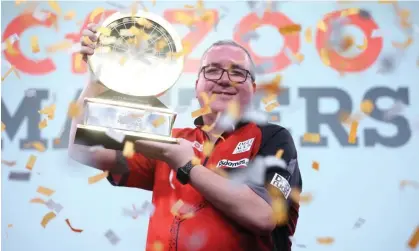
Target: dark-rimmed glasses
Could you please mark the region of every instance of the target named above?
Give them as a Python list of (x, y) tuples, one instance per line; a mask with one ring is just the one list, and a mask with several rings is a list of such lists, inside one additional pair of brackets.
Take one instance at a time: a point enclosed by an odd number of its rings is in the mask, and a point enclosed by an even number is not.
[(203, 72), (204, 78), (208, 80), (220, 80), (225, 72), (227, 72), (228, 77), (230, 81), (237, 83), (242, 83), (246, 81), (249, 75), (251, 76), (252, 80), (253, 80), (251, 73), (247, 70), (240, 68), (236, 68), (226, 69), (216, 66), (211, 65), (207, 65), (207, 66), (202, 67), (201, 72)]

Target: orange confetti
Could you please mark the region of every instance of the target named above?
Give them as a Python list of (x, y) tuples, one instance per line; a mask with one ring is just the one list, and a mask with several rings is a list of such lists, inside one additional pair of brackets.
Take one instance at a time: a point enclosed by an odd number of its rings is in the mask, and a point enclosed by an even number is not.
[(28, 148), (32, 146), (34, 148), (38, 151), (40, 152), (44, 152), (46, 151), (46, 147), (45, 146), (42, 142), (38, 141), (34, 141), (36, 142), (31, 142), (24, 145), (25, 148)]
[(51, 8), (55, 11), (57, 15), (61, 15), (62, 11), (61, 13), (61, 9), (57, 2), (58, 1), (52, 0), (48, 0), (48, 3)]
[(53, 140), (53, 144), (56, 145), (57, 145), (61, 143), (61, 139), (60, 138), (56, 138)]
[(124, 145), (123, 152), (123, 156), (129, 158), (131, 158), (134, 154), (135, 150), (134, 152), (134, 143), (129, 141), (126, 141)]
[(49, 53), (53, 53), (59, 51), (67, 50), (71, 48), (73, 45), (74, 44), (70, 41), (67, 40), (60, 42), (47, 47), (46, 50)]
[(363, 41), (363, 44), (361, 45), (357, 45), (356, 47), (361, 50), (365, 50), (368, 46), (368, 39), (365, 37)]
[(201, 159), (195, 156), (194, 156), (191, 161), (192, 165), (196, 166), (197, 165), (201, 165)]
[(419, 241), (419, 225), (415, 230), (413, 234), (411, 236), (409, 240), (408, 245), (410, 248), (415, 249), (418, 247)]
[(301, 193), (301, 190), (297, 188), (292, 188), (290, 195), (290, 198), (294, 201), (298, 203), (304, 204), (303, 203), (307, 204), (311, 202), (313, 198), (312, 194), (310, 193)]
[(76, 14), (75, 11), (70, 10), (70, 11), (67, 12), (64, 17), (64, 20), (70, 21), (71, 20), (75, 17)]
[(68, 116), (72, 118), (76, 117), (80, 115), (81, 115), (81, 107), (75, 102), (71, 102), (69, 106), (68, 112)]
[(274, 121), (278, 121), (279, 119), (279, 117), (275, 115), (274, 115), (270, 117), (270, 120), (274, 122)]
[(305, 133), (303, 137), (303, 141), (306, 142), (315, 143), (319, 143), (321, 138), (320, 135), (321, 134), (315, 133)]
[(351, 124), (350, 131), (348, 139), (348, 143), (353, 144), (355, 144), (356, 140), (357, 133), (358, 123), (357, 121), (353, 121)]
[(214, 144), (209, 141), (205, 141), (203, 145), (203, 152), (205, 157), (206, 155), (206, 157), (211, 155), (212, 152), (214, 147)]
[(15, 72), (13, 73), (17, 74), (17, 71), (16, 71), (14, 66), (11, 66), (6, 72), (4, 75), (3, 77), (2, 75), (1, 81), (3, 81), (9, 76), (11, 72)]
[(288, 220), (287, 206), (285, 200), (281, 197), (277, 196), (279, 197), (274, 197), (276, 198), (272, 200), (273, 219), (276, 225), (279, 226), (286, 224)]
[(30, 203), (47, 204), (46, 203), (43, 199), (39, 198), (34, 198), (30, 200)]
[(43, 129), (47, 127), (48, 123), (46, 119), (43, 119), (38, 125), (39, 129)]
[(33, 155), (30, 155), (30, 156), (25, 167), (27, 168), (25, 169), (32, 170), (33, 168), (33, 167), (35, 164), (37, 157)]
[(322, 20), (318, 22), (317, 27), (318, 29), (324, 32), (326, 32), (327, 28), (327, 27), (326, 23)]
[(308, 27), (305, 31), (304, 37), (305, 35), (305, 40), (307, 43), (311, 43), (312, 41), (312, 31), (311, 27)]
[(278, 102), (279, 101), (276, 101), (266, 106), (265, 109), (267, 112), (271, 112), (272, 111), (280, 105)]
[(279, 149), (276, 153), (275, 157), (279, 159), (281, 159), (284, 152), (284, 150), (283, 149)]
[(164, 245), (163, 243), (159, 241), (155, 241), (152, 245), (153, 249), (152, 251), (163, 251), (164, 249)]
[(171, 212), (173, 216), (177, 216), (181, 215), (179, 213), (180, 209), (184, 204), (184, 202), (183, 201), (179, 199), (171, 208), (170, 212)]
[(45, 228), (48, 223), (57, 216), (56, 215), (54, 212), (50, 212), (46, 214), (43, 218), (41, 222), (41, 225)]
[(319, 170), (319, 163), (315, 161), (313, 161), (312, 164), (312, 168), (317, 171)]
[(67, 219), (65, 220), (67, 224), (73, 232), (75, 232), (79, 233), (83, 232), (83, 230), (79, 229), (77, 229), (73, 228), (69, 220), (70, 219)]
[(107, 171), (105, 171), (105, 172), (97, 174), (97, 175), (92, 176), (88, 178), (88, 184), (92, 184), (96, 183), (105, 178), (108, 177), (109, 172)]
[(268, 95), (262, 98), (262, 102), (265, 104), (267, 104), (271, 102), (277, 98), (277, 94), (273, 93), (269, 93)]
[(318, 237), (317, 240), (318, 243), (324, 245), (329, 245), (333, 243), (334, 242), (334, 238), (330, 237)]
[(97, 7), (99, 8), (96, 8), (91, 12), (89, 22), (92, 23), (93, 23), (97, 15), (98, 16), (100, 14), (102, 14), (105, 10), (105, 9), (101, 7)]
[(323, 63), (328, 66), (330, 65), (330, 61), (328, 51), (326, 48), (321, 48), (320, 52), (320, 56)]
[(37, 36), (31, 36), (30, 40), (32, 52), (35, 53), (41, 52), (40, 51), (39, 45), (38, 38)]
[(37, 190), (37, 192), (42, 194), (46, 196), (51, 196), (55, 191), (51, 189), (41, 186), (39, 186)]
[(194, 212), (191, 212), (183, 214), (180, 218), (183, 220), (192, 218), (196, 215), (195, 214)]
[(83, 59), (83, 55), (79, 53), (78, 53), (76, 54), (75, 55), (74, 66), (76, 70), (81, 70), (82, 68)]
[(8, 228), (12, 228), (13, 226), (13, 224), (8, 224)]
[(37, 111), (41, 114), (47, 115), (49, 120), (55, 119), (54, 118), (56, 108), (56, 104), (52, 104), (52, 105), (46, 107), (39, 111)]
[(286, 35), (293, 35), (300, 32), (301, 30), (301, 25), (297, 24), (291, 24), (293, 25), (289, 25), (282, 27), (280, 27), (279, 30), (280, 34), (285, 36)]
[(399, 42), (392, 42), (393, 47), (401, 49), (405, 49), (410, 46), (413, 42), (413, 41), (412, 37), (409, 37), (406, 41), (401, 43)]
[(400, 183), (400, 188), (402, 189), (407, 186), (411, 186), (417, 189), (419, 189), (419, 183), (418, 181), (408, 180), (402, 180)]
[(1, 123), (1, 129), (2, 133), (6, 128), (6, 126), (2, 121)]
[(346, 51), (350, 49), (354, 44), (354, 38), (351, 36), (344, 36), (340, 43), (340, 49), (344, 51)]
[(191, 113), (192, 117), (193, 118), (194, 118), (208, 114), (212, 112), (211, 108), (209, 106), (205, 106)]
[(268, 83), (257, 86), (257, 90), (260, 91), (264, 91), (264, 92), (269, 94), (272, 93), (279, 93), (281, 89), (280, 87), (281, 79), (282, 79), (281, 75), (277, 74), (274, 79)]
[(166, 119), (164, 116), (160, 116), (154, 120), (153, 121), (152, 123), (155, 128), (156, 126), (156, 128), (160, 126), (165, 123)]
[(362, 112), (366, 114), (370, 114), (374, 109), (374, 105), (372, 101), (370, 100), (365, 100), (361, 103), (360, 107)]

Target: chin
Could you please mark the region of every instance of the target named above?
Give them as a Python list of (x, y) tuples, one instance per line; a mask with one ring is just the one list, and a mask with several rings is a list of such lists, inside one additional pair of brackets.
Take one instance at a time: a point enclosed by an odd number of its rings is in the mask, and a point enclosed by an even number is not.
[(228, 105), (228, 102), (222, 101), (216, 101), (212, 103), (211, 104), (211, 108), (212, 112), (223, 112), (227, 109)]

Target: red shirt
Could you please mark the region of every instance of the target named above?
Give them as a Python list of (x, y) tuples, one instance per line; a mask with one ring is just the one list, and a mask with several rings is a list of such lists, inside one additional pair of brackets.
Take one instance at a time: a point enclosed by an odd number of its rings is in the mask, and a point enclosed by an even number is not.
[[(134, 187), (153, 191), (152, 201), (156, 210), (150, 219), (148, 233), (146, 250), (153, 250), (153, 244), (158, 241), (164, 245), (164, 251), (189, 251), (193, 245), (200, 246), (195, 250), (208, 251), (219, 251), (246, 250), (253, 251), (274, 250), (274, 242), (277, 250), (284, 251), (291, 250), (291, 244), (288, 237), (294, 233), (298, 217), (299, 205), (290, 201), (288, 225), (276, 228), (272, 235), (262, 236), (257, 236), (234, 222), (217, 209), (189, 184), (183, 185), (176, 180), (176, 175), (165, 162), (148, 159), (137, 153), (132, 158), (126, 159), (130, 172), (121, 177), (116, 175), (110, 176), (111, 183), (115, 184), (114, 180), (118, 180), (120, 186)], [(275, 125), (259, 126), (253, 123), (240, 123), (233, 132), (222, 134), (224, 140), (220, 138), (215, 144), (211, 157), (205, 157), (202, 150), (204, 142), (208, 140), (207, 134), (200, 129), (202, 118), (198, 118), (195, 122), (196, 128), (173, 129), (172, 137), (183, 138), (194, 143), (195, 155), (201, 159), (201, 163), (206, 167), (213, 166), (230, 170), (247, 167), (250, 161), (257, 156), (274, 156), (279, 149), (283, 149), (284, 153), (282, 157), (288, 165), (293, 167), (288, 170), (276, 167), (270, 167), (266, 172), (266, 180), (272, 184), (279, 176), (287, 180), (290, 187), (297, 187), (301, 189), (302, 184), (300, 174), (296, 160), (296, 150), (291, 136), (285, 128)], [(248, 184), (253, 191), (270, 203), (270, 198), (263, 184)], [(182, 200), (185, 204), (180, 208), (178, 216), (174, 216), (171, 212), (172, 207), (178, 200)], [(278, 189), (287, 192), (287, 186), (285, 181)], [(202, 239), (195, 243), (193, 235), (199, 239), (198, 235), (202, 235)]]

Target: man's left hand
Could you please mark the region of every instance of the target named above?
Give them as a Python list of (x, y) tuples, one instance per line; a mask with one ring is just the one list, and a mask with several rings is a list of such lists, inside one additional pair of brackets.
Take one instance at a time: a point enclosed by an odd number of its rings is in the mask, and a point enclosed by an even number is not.
[(175, 172), (179, 168), (183, 166), (193, 159), (195, 155), (191, 142), (181, 138), (178, 139), (178, 144), (174, 144), (157, 142), (146, 140), (137, 140), (135, 143), (135, 151), (142, 154), (146, 157), (151, 159), (155, 159), (165, 161)]

